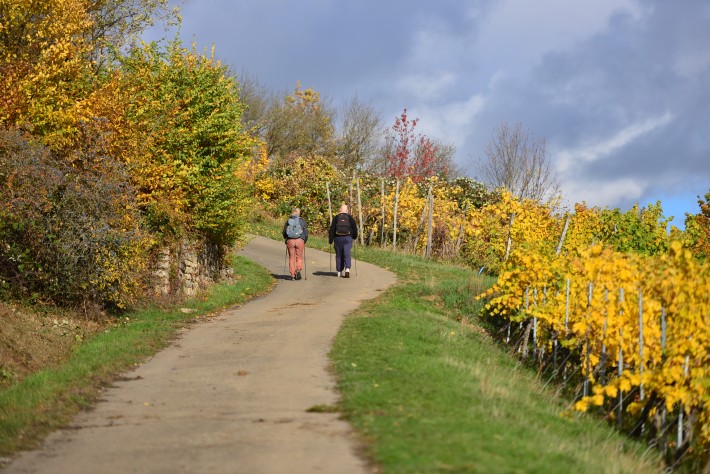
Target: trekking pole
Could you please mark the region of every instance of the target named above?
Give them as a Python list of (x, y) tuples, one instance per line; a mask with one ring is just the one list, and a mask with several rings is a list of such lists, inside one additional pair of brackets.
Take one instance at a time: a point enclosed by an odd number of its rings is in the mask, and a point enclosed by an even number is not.
[(286, 247), (285, 250), (284, 266), (283, 273), (285, 276), (286, 272), (288, 255), (288, 247)]
[(307, 264), (306, 247), (304, 242), (303, 255), (304, 274), (304, 279), (307, 280)]
[[(353, 257), (352, 257), (354, 269), (355, 270), (355, 274), (356, 278), (358, 276), (357, 269), (357, 261), (354, 256), (354, 250), (353, 252)], [(353, 250), (355, 247), (356, 246), (353, 246)]]

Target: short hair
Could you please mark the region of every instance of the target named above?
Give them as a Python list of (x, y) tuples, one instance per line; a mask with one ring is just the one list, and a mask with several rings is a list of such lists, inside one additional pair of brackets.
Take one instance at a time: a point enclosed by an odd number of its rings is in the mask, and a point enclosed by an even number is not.
[(301, 210), (299, 208), (295, 207), (291, 209), (291, 214), (296, 214), (294, 215), (300, 216), (301, 214)]

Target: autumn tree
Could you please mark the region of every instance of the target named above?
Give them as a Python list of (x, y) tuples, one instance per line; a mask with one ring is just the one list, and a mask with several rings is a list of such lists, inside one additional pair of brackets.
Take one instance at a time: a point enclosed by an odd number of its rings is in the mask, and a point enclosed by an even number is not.
[(238, 167), (251, 153), (255, 142), (242, 128), (241, 117), (244, 106), (239, 100), (237, 83), (226, 67), (214, 58), (184, 47), (176, 39), (163, 51), (155, 42), (133, 50), (122, 64), (120, 83), (121, 101), (125, 106), (122, 121), (128, 127), (116, 130), (123, 158), (130, 166), (140, 192), (140, 202), (155, 230), (163, 232), (195, 231), (217, 245), (231, 245), (239, 235), (246, 211), (248, 200), (245, 186), (238, 177)]
[(92, 26), (92, 20), (82, 0), (50, 0), (39, 2), (32, 0), (0, 1), (0, 125), (8, 126), (30, 122), (34, 128), (34, 133), (52, 146), (67, 146), (78, 133), (78, 118), (82, 103), (91, 91), (91, 64), (88, 58), (93, 47), (88, 41), (88, 32)]
[(335, 149), (333, 113), (329, 106), (321, 100), (320, 93), (310, 88), (303, 90), (299, 81), (293, 93), (280, 99), (274, 98), (268, 109), (263, 137), (267, 145), (269, 156), (279, 159), (285, 159), (290, 156), (324, 156), (333, 157)]
[(710, 191), (704, 195), (704, 199), (698, 196), (699, 213), (694, 215), (686, 214), (684, 235), (686, 243), (700, 260), (706, 261), (710, 253)]
[(557, 176), (552, 167), (546, 148), (545, 139), (536, 140), (523, 130), (520, 122), (511, 128), (506, 122), (502, 122), (494, 131), (494, 136), (485, 149), (486, 158), (478, 162), (478, 168), (483, 181), (495, 188), (505, 187), (515, 196), (521, 199), (530, 199), (541, 202), (557, 196), (560, 188)]
[(267, 128), (269, 115), (269, 110), (271, 106), (277, 104), (278, 100), (274, 98), (274, 94), (267, 89), (258, 79), (246, 73), (242, 73), (240, 76), (238, 93), (240, 102), (244, 105), (244, 111), (242, 114), (242, 121), (243, 127), (255, 137), (264, 137)]
[(86, 5), (86, 12), (92, 21), (87, 31), (87, 41), (92, 47), (90, 54), (90, 59), (94, 65), (98, 69), (107, 63), (111, 57), (111, 51), (121, 50), (137, 42), (141, 33), (147, 28), (161, 21), (169, 25), (179, 22), (178, 9), (169, 7), (168, 0), (87, 0)]
[(388, 176), (399, 178), (410, 176), (414, 182), (419, 182), (428, 177), (436, 175), (445, 178), (450, 178), (454, 169), (453, 162), (453, 146), (443, 144), (415, 131), (419, 119), (410, 119), (405, 108), (401, 115), (395, 118), (395, 122), (386, 134), (383, 156), (384, 160), (384, 173)]
[(91, 303), (103, 306), (125, 307), (141, 294), (143, 278), (147, 272), (147, 248), (149, 239), (142, 229), (143, 224), (125, 166), (105, 153), (102, 140), (94, 131), (82, 130), (82, 147), (78, 149), (73, 163), (69, 163), (28, 134), (15, 130), (0, 130), (0, 243), (0, 289), (16, 296), (73, 305)]
[(350, 171), (354, 169), (363, 167), (366, 163), (372, 162), (380, 148), (381, 134), (380, 127), (381, 119), (371, 104), (362, 103), (356, 96), (345, 107), (342, 114), (342, 122), (338, 139), (338, 153), (343, 163), (344, 171)]

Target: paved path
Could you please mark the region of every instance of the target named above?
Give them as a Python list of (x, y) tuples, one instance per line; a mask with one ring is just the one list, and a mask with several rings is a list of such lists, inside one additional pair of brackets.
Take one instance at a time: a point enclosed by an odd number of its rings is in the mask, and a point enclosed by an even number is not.
[(256, 236), (240, 253), (264, 266), (280, 280), (270, 294), (228, 311), (185, 332), (177, 341), (105, 391), (96, 407), (77, 416), (68, 427), (50, 435), (40, 450), (22, 453), (3, 473), (268, 473), (366, 473), (368, 465), (357, 455), (358, 445), (347, 424), (334, 413), (307, 413), (309, 407), (334, 404), (337, 400), (327, 354), (344, 315), (395, 281), (392, 273), (362, 262), (357, 262), (358, 275), (348, 279), (337, 278), (329, 271), (329, 254), (307, 248), (307, 280), (293, 281), (283, 279), (284, 244)]

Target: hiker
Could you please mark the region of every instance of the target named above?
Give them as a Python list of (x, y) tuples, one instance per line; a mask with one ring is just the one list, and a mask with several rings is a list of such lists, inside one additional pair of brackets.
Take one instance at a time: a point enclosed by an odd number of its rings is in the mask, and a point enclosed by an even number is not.
[(302, 278), (301, 273), (303, 266), (303, 262), (305, 247), (308, 237), (307, 225), (304, 219), (300, 216), (300, 209), (296, 207), (291, 209), (291, 214), (284, 225), (282, 232), (283, 237), (288, 250), (289, 269), (291, 280), (299, 280)]
[(329, 244), (334, 244), (336, 259), (336, 263), (337, 277), (350, 278), (351, 252), (353, 241), (358, 237), (358, 229), (355, 220), (349, 213), (347, 204), (342, 204), (340, 208), (339, 214), (334, 217), (329, 228)]

